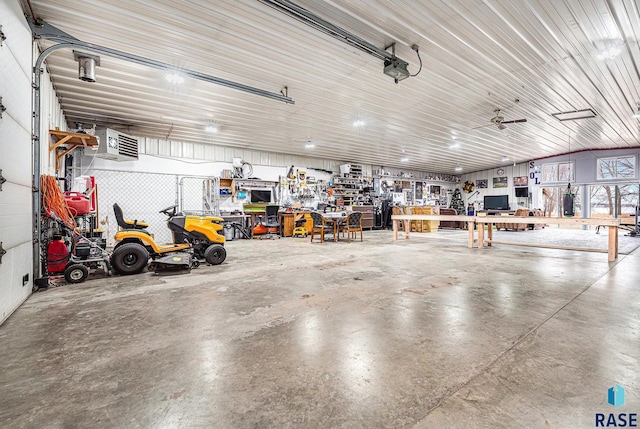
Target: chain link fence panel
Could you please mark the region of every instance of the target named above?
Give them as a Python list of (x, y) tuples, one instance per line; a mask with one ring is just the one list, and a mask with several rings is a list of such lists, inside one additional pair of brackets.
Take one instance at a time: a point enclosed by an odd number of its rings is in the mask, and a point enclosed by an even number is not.
[(186, 213), (193, 214), (210, 215), (219, 216), (220, 212), (219, 205), (220, 201), (219, 178), (192, 176), (184, 176), (179, 178), (180, 200), (180, 210)]
[[(196, 214), (219, 214), (219, 177), (200, 177), (169, 174), (92, 169), (84, 174), (95, 176), (98, 207), (96, 222), (96, 228), (101, 229), (109, 247), (115, 245), (114, 236), (119, 229), (112, 206), (116, 203), (120, 206), (126, 219), (143, 221), (149, 224), (148, 231), (152, 233), (157, 243), (172, 243), (172, 235), (166, 224), (167, 218), (160, 210), (178, 204), (178, 210)], [(80, 174), (80, 169), (74, 169), (75, 176)]]

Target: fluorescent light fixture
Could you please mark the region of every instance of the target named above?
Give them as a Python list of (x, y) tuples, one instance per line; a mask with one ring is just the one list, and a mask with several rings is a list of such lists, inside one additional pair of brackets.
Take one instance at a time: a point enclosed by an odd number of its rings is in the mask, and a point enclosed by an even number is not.
[(501, 160), (503, 162), (507, 162), (509, 161), (509, 157), (505, 156), (503, 156)]
[(169, 73), (165, 75), (165, 78), (169, 83), (174, 84), (182, 84), (184, 81), (184, 77), (177, 73)]
[(407, 157), (403, 157), (402, 159), (401, 157), (401, 162), (408, 162), (409, 160), (409, 158)]
[(555, 118), (561, 121), (576, 120), (581, 119), (592, 118), (597, 116), (595, 112), (591, 108), (579, 110), (566, 112), (555, 113), (551, 115), (555, 117)]
[(305, 146), (305, 148), (310, 149), (315, 147), (315, 144), (311, 143), (306, 143)]
[(458, 172), (462, 171), (464, 169), (460, 166), (456, 166), (458, 167), (455, 167), (455, 171)]
[(198, 124), (202, 124), (202, 121), (200, 121), (189, 119), (176, 117), (170, 116), (161, 116), (161, 119), (168, 120), (173, 122), (177, 122), (193, 124), (197, 125)]
[(356, 127), (361, 127), (365, 125), (365, 121), (363, 120), (357, 120), (353, 122), (353, 126)]

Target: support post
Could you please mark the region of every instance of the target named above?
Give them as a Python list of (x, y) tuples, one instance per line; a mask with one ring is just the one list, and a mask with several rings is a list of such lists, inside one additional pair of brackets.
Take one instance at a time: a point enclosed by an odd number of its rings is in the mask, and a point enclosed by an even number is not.
[(615, 261), (618, 256), (618, 226), (610, 226), (606, 229), (608, 229), (608, 261), (611, 262)]

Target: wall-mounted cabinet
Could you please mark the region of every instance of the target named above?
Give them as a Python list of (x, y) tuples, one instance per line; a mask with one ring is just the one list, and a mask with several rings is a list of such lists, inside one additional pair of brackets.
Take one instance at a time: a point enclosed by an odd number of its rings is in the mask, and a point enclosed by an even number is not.
[(220, 195), (235, 195), (235, 188), (234, 179), (226, 178), (220, 178), (220, 183), (219, 187), (220, 191)]

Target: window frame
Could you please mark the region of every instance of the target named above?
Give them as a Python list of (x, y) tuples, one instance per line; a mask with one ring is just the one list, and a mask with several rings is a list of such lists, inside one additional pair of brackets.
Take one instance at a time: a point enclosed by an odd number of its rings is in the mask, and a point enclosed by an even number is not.
[[(541, 184), (556, 184), (570, 182), (575, 182), (575, 160), (569, 161), (562, 161), (546, 163), (542, 164), (540, 169), (541, 173)], [(560, 179), (559, 176), (561, 168), (559, 167), (569, 165), (569, 169), (570, 177)], [(545, 170), (550, 169), (548, 168), (553, 168), (555, 177), (553, 180), (545, 180)]]
[[(637, 178), (637, 155), (633, 154), (628, 155), (596, 158), (596, 182), (618, 182)], [(629, 158), (633, 159), (633, 168), (632, 175), (628, 176), (620, 176), (618, 172), (618, 166), (619, 160)], [(615, 176), (611, 177), (600, 177), (600, 173), (602, 170), (600, 166), (603, 161), (613, 162), (615, 169)]]

